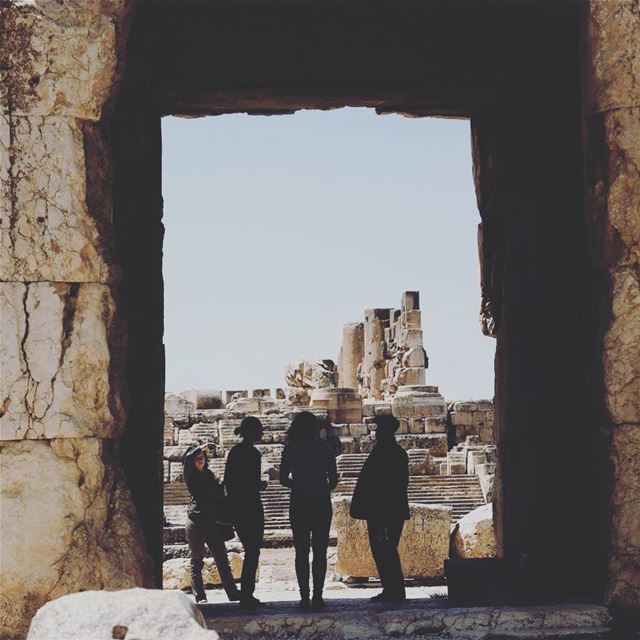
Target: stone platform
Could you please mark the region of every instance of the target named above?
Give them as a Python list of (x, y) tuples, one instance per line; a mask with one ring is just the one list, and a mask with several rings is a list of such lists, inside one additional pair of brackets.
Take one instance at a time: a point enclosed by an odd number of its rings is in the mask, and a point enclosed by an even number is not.
[(389, 638), (422, 638), (432, 640), (471, 640), (543, 638), (611, 638), (607, 610), (603, 607), (592, 605), (565, 605), (530, 607), (506, 607), (458, 608), (448, 605), (446, 598), (409, 599), (406, 603), (390, 605), (374, 604), (363, 598), (338, 598), (326, 597), (327, 610), (319, 613), (300, 611), (293, 600), (271, 601), (255, 613), (242, 612), (236, 604), (208, 604), (200, 606), (208, 628), (216, 631), (222, 640), (241, 638), (328, 640), (333, 639), (383, 640)]

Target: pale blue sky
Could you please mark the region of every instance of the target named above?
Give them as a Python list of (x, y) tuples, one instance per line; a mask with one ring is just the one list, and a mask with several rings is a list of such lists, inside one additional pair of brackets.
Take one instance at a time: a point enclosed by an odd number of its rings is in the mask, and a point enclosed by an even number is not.
[(403, 290), (420, 290), (426, 350), (430, 360), (426, 382), (438, 385), (446, 399), (493, 397), (494, 339), (483, 337), (478, 320), (480, 297), (476, 235), (479, 219), (472, 182), (469, 125), (468, 121), (378, 115), (368, 109), (343, 109), (328, 112), (306, 111), (286, 116), (231, 115), (196, 119), (163, 118), (163, 188), (166, 231), (164, 253), (167, 389), (177, 391), (187, 388), (251, 388), (284, 386), (283, 369), (288, 362), (300, 357), (338, 358), (343, 323), (362, 319), (365, 307), (398, 307)]

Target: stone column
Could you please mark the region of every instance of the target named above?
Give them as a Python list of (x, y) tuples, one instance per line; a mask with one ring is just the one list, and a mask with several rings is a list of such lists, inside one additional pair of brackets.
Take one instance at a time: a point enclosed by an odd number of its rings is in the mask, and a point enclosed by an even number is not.
[(364, 324), (361, 322), (351, 322), (344, 325), (343, 330), (343, 336), (340, 360), (338, 374), (338, 386), (353, 388), (357, 389), (359, 385), (357, 376), (358, 368), (362, 361), (364, 356)]
[(367, 398), (382, 399), (381, 384), (385, 376), (384, 339), (384, 330), (389, 325), (390, 309), (365, 309), (364, 334), (364, 346), (363, 369), (365, 380)]
[[(0, 508), (2, 523), (0, 546), (0, 637), (22, 638), (35, 611), (48, 600), (75, 590), (152, 586), (152, 571), (137, 515), (118, 457), (117, 445), (125, 422), (122, 355), (126, 342), (118, 313), (118, 273), (111, 240), (112, 212), (109, 153), (103, 135), (103, 108), (116, 87), (118, 58), (123, 49), (130, 9), (126, 2), (8, 4), (2, 8), (3, 43), (10, 69), (2, 72), (3, 91), (0, 130), (2, 241), (0, 260), (1, 383), (0, 388)], [(156, 433), (162, 447), (162, 422)]]

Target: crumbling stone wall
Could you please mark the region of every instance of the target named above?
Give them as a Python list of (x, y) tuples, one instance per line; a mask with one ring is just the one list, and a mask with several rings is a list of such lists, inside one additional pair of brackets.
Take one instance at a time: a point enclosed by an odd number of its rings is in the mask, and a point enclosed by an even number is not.
[(587, 155), (588, 213), (591, 230), (592, 252), (600, 274), (600, 295), (601, 341), (598, 353), (602, 374), (603, 404), (601, 430), (609, 445), (609, 459), (612, 465), (612, 482), (602, 489), (603, 499), (609, 503), (609, 556), (606, 601), (620, 608), (637, 608), (640, 600), (640, 200), (640, 8), (636, 0), (591, 1), (585, 30), (587, 42), (585, 73), (587, 77), (587, 101), (585, 108)]
[(123, 0), (90, 2), (2, 3), (0, 154), (2, 245), (0, 253), (0, 317), (2, 324), (0, 411), (0, 515), (2, 523), (0, 543), (0, 637), (21, 637), (35, 611), (48, 600), (80, 589), (108, 589), (150, 584), (150, 565), (136, 515), (117, 455), (117, 443), (124, 425), (121, 355), (126, 337), (119, 319), (117, 289), (118, 271), (110, 233), (111, 199), (109, 154), (102, 132), (102, 121), (117, 84), (130, 10)]

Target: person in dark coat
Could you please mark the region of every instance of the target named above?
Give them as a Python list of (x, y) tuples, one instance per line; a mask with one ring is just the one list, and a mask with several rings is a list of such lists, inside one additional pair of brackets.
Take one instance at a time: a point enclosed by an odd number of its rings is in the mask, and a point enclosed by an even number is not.
[[(320, 425), (314, 414), (304, 411), (296, 415), (289, 430), (280, 466), (280, 483), (291, 488), (289, 513), (295, 548), (295, 568), (301, 597), (300, 608), (324, 609), (325, 605), (323, 598), (323, 590), (327, 567), (327, 552), (332, 515), (331, 492), (337, 486), (338, 478), (334, 452), (324, 440), (318, 437)], [(310, 601), (309, 574), (309, 552), (313, 548), (312, 574), (313, 578), (313, 597)]]
[(206, 543), (212, 554), (225, 591), (230, 601), (240, 600), (240, 594), (235, 584), (229, 564), (223, 530), (216, 522), (217, 506), (223, 494), (223, 489), (218, 478), (208, 467), (207, 451), (208, 445), (190, 447), (185, 454), (183, 465), (183, 472), (186, 485), (191, 497), (188, 507), (185, 526), (190, 555), (192, 589), (197, 603), (207, 601), (202, 578), (202, 572)]
[(246, 416), (235, 430), (235, 434), (243, 438), (242, 442), (234, 446), (229, 452), (226, 463), (224, 481), (233, 516), (233, 525), (243, 545), (245, 554), (241, 576), (241, 589), (240, 606), (244, 608), (256, 608), (262, 604), (254, 595), (259, 558), (264, 535), (264, 513), (260, 493), (268, 485), (261, 477), (261, 454), (254, 445), (262, 440), (263, 427), (260, 420), (252, 416)]
[(395, 602), (405, 600), (406, 596), (400, 558), (397, 550), (405, 520), (409, 520), (408, 485), (409, 476), (408, 465), (408, 455), (398, 444), (395, 439), (395, 434), (400, 424), (394, 416), (385, 415), (375, 417), (376, 431), (376, 444), (365, 462), (357, 481), (352, 500), (350, 512), (352, 518), (366, 520), (371, 548), (383, 589), (381, 593), (370, 600), (378, 602)]

